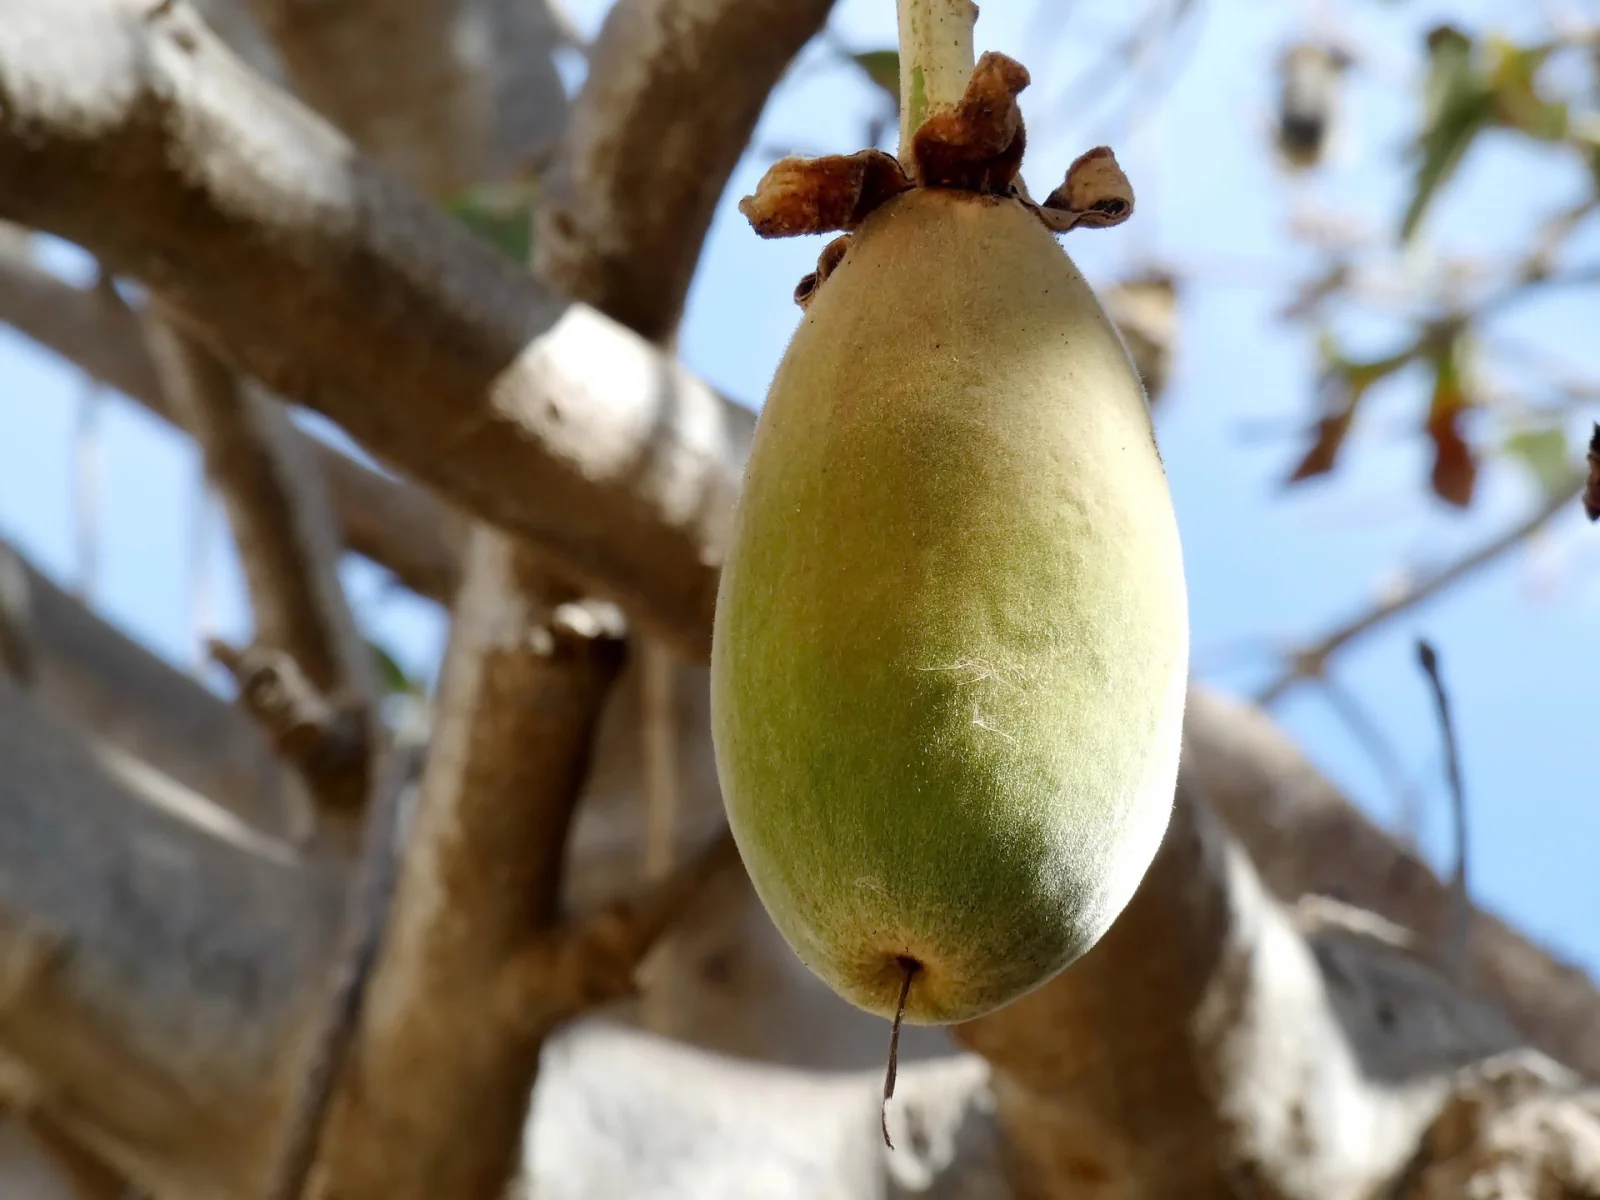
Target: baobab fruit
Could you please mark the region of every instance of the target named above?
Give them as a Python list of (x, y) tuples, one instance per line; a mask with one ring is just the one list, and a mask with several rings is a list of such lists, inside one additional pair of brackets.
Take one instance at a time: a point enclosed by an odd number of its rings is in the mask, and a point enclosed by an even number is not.
[[(1043, 207), (1013, 187), (1018, 150), (989, 130), (967, 173), (952, 168), (951, 135), (940, 144), (940, 187), (892, 173), (876, 154), (823, 161), (811, 175), (792, 164), (744, 206), (753, 223), (809, 233), (803, 213), (847, 213), (848, 244), (835, 243), (802, 295), (806, 308), (759, 417), (718, 595), (712, 650), (712, 721), (716, 759), (730, 825), (755, 890), (786, 940), (811, 970), (858, 1008), (920, 1024), (956, 1023), (988, 1013), (1047, 981), (1094, 945), (1130, 899), (1165, 833), (1174, 791), (1188, 667), (1186, 593), (1176, 521), (1141, 385), (1119, 336), (1052, 230), (1119, 220), (1132, 200), (1092, 182), (1121, 175), (1107, 152), (1086, 156)], [(993, 119), (991, 102), (969, 106), (973, 121)], [(837, 197), (841, 177), (860, 184), (854, 199)]]

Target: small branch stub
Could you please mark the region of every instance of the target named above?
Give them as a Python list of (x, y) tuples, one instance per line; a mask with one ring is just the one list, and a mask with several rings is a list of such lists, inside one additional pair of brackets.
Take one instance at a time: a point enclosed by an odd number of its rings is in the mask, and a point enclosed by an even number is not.
[(213, 638), (207, 646), (210, 657), (231, 674), (239, 687), (240, 702), (254, 716), (280, 752), (300, 769), (330, 812), (359, 813), (367, 798), (371, 732), (364, 704), (358, 696), (323, 696), (287, 652), (259, 645), (238, 649)]

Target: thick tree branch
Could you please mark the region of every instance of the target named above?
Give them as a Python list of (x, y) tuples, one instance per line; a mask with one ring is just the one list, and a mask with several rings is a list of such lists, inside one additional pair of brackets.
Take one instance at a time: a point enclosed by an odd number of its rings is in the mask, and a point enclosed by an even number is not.
[[(0, 247), (0, 319), (164, 420), (176, 423), (163, 395), (134, 314), (96, 289), (75, 287), (51, 275), (9, 247)], [(408, 587), (432, 599), (448, 602), (457, 584), (461, 521), (424, 491), (385, 476), (358, 463), (319, 440), (296, 431), (293, 436), (318, 463), (346, 547), (387, 567)]]
[(287, 844), (252, 833), (176, 783), (101, 743), (87, 743), (0, 683), (0, 978), (0, 1046), (35, 1106), (70, 1137), (148, 1189), (175, 1200), (254, 1194), (289, 1078), (284, 1047), (293, 1042), (307, 1006), (309, 982), (330, 954), (329, 937), (339, 905), (342, 867), (332, 860), (299, 858)]
[(27, 687), (31, 699), (175, 781), (270, 836), (286, 836), (303, 823), (307, 799), (297, 779), (280, 764), (252, 720), (103, 621), (1, 542), (0, 571), (25, 597), (17, 609), (23, 620), (12, 628), (32, 668)]
[(333, 1109), (311, 1195), (329, 1197), (493, 1198), (513, 1171), (543, 1029), (530, 1026), (494, 1002), (510, 963), (558, 918), (564, 854), (573, 811), (587, 775), (592, 739), (603, 701), (624, 657), (619, 618), (604, 606), (562, 605), (551, 614), (542, 605), (547, 586), (542, 564), (501, 533), (482, 527), (471, 537), (465, 581), (455, 612), (427, 766), (386, 938), (348, 1077)]
[[(379, 691), (370, 652), (346, 600), (338, 573), (341, 548), (320, 476), (282, 408), (269, 398), (248, 391), (209, 350), (167, 324), (156, 307), (145, 313), (146, 337), (166, 397), (202, 450), (207, 475), (223, 500), (239, 553), (255, 624), (254, 659), (279, 656), (288, 660), (278, 666), (257, 660), (243, 671), (243, 656), (225, 654), (220, 658), (241, 683), (241, 697), (307, 779), (314, 796), (326, 811), (348, 814), (359, 811), (366, 800), (369, 752), (380, 733), (378, 722)], [(305, 703), (298, 706), (299, 719), (286, 726), (276, 720), (284, 706), (261, 702), (288, 693), (291, 678), (331, 715), (324, 720), (304, 720)], [(259, 686), (263, 671), (274, 676), (275, 686)]]
[(620, 0), (611, 9), (590, 54), (590, 70), (577, 101), (552, 184), (551, 204), (541, 213), (539, 271), (559, 292), (591, 305), (652, 341), (663, 342), (673, 334), (718, 198), (748, 142), (768, 96), (792, 58), (825, 22), (833, 0)]
[(1498, 1015), (1459, 996), (1444, 979), (1347, 919), (1294, 919), (1264, 891), (1249, 863), (1185, 775), (1167, 839), (1133, 901), (1096, 949), (1045, 987), (987, 1018), (960, 1028), (959, 1037), (990, 1060), (1018, 1196), (1030, 1200), (1066, 1195), (1223, 1198), (1247, 1194), (1294, 1200), (1360, 1200), (1373, 1195), (1406, 1164), (1420, 1132), (1440, 1106), (1454, 1069), (1515, 1044), (1517, 1035)]
[[(1320, 893), (1359, 906), (1418, 934), (1418, 952), (1443, 969), (1456, 910), (1453, 892), (1424, 862), (1369, 820), (1320, 774), (1260, 709), (1199, 688), (1191, 689), (1185, 723), (1186, 763), (1275, 894), (1287, 900)], [(1471, 974), (1477, 991), (1504, 1011), (1535, 1046), (1589, 1077), (1600, 1080), (1600, 997), (1587, 974), (1526, 939), (1492, 914), (1474, 908), (1471, 923)]]
[(180, 4), (151, 17), (113, 0), (76, 0), (46, 7), (5, 0), (0, 23), (0, 214), (85, 244), (112, 268), (141, 278), (213, 339), (213, 348), (276, 391), (331, 416), (376, 453), (471, 512), (543, 547), (562, 572), (638, 612), (695, 657), (705, 654), (719, 558), (753, 421), (642, 342), (589, 309), (563, 303), (506, 264), (495, 251), (362, 158), (332, 129), (246, 71)]
[[(570, 298), (588, 304), (665, 347), (678, 323), (714, 208), (785, 65), (825, 19), (832, 0), (775, 3), (765, 0), (619, 0), (610, 10), (590, 57), (590, 69), (573, 111), (550, 202), (541, 212), (538, 245), (543, 276)], [(670, 647), (647, 635), (636, 640), (642, 793), (646, 812), (642, 862), (645, 879), (656, 880), (672, 870), (680, 828), (678, 737), (681, 664)], [(699, 975), (682, 941), (671, 937), (656, 961), (643, 1019), (666, 1033), (675, 1029), (670, 981)]]
[[(509, 378), (536, 378), (531, 394), (539, 402), (555, 396), (564, 418), (577, 428), (569, 443), (563, 423), (547, 421), (538, 406), (525, 406), (503, 378), (491, 394), (489, 381), (555, 318), (537, 292), (497, 284), (483, 294), (497, 300), (521, 296), (522, 304), (505, 310), (526, 319), (514, 336), (484, 337), (482, 329), (504, 329), (495, 310), (438, 282), (453, 278), (450, 259), (472, 264), (474, 250), (451, 242), (443, 232), (434, 246), (430, 215), (372, 176), (324, 133), (306, 129), (293, 109), (274, 107), (267, 122), (302, 154), (308, 145), (322, 145), (290, 189), (272, 170), (272, 136), (266, 138), (268, 152), (241, 167), (225, 141), (207, 145), (207, 157), (184, 152), (196, 147), (169, 134), (178, 127), (189, 137), (248, 127), (222, 119), (238, 107), (239, 92), (258, 95), (219, 68), (203, 37), (196, 37), (186, 58), (159, 39), (140, 69), (126, 69), (116, 78), (133, 81), (129, 103), (117, 111), (131, 118), (94, 126), (93, 136), (68, 142), (65, 153), (48, 137), (19, 149), (20, 138), (6, 137), (6, 125), (36, 131), (41, 105), (19, 106), (8, 84), (21, 69), (6, 48), (8, 23), (0, 23), (0, 86), (8, 87), (0, 128), (0, 183), (31, 220), (57, 210), (68, 234), (98, 248), (97, 241), (111, 244), (123, 265), (143, 272), (165, 295), (178, 297), (191, 316), (212, 323), (225, 343), (251, 368), (273, 382), (296, 381), (294, 362), (307, 368), (299, 392), (386, 454), (449, 489), (482, 516), (497, 519), (557, 551), (559, 561), (657, 618), (660, 627), (677, 632), (683, 645), (702, 654), (709, 615), (705, 585), (715, 564), (723, 505), (732, 499), (741, 449), (721, 422), (710, 437), (693, 443), (683, 432), (694, 427), (675, 414), (656, 435), (678, 455), (685, 445), (713, 446), (712, 457), (694, 459), (687, 477), (715, 491), (690, 489), (698, 505), (691, 519), (673, 517), (661, 487), (640, 485), (637, 476), (601, 471), (616, 440), (588, 438), (596, 427), (580, 427), (606, 405), (575, 400), (583, 379), (577, 363), (550, 350), (568, 336), (573, 312), (577, 312), (607, 347), (636, 346), (593, 315), (572, 309), (529, 357), (538, 368)], [(1164, 898), (1156, 874), (1153, 929), (1166, 939), (1178, 928), (1196, 934), (1190, 954), (1200, 963), (1185, 969), (1182, 944), (1170, 960), (1144, 955), (1107, 971), (1106, 980), (1128, 975), (1138, 963), (1183, 996), (1182, 987), (1229, 975), (1215, 966), (1247, 959), (1264, 934), (1247, 929), (1234, 940), (1216, 932), (1216, 912), (1273, 913), (1277, 910), (1248, 889), (1248, 876), (1233, 874), (1213, 860), (1188, 854)], [(1131, 1027), (1131, 1017), (1088, 1002), (1085, 1018), (1064, 1029), (1040, 992), (1051, 1045), (1060, 1051), (1103, 1024), (1115, 1054), (1126, 1054), (1129, 1078), (1139, 1078), (1140, 1062), (1180, 1069), (1186, 1053), (1215, 1065), (1221, 1056), (1214, 1047), (1195, 1046), (1196, 1030), (1186, 1023), (1174, 1034), (1171, 1027), (1184, 1006), (1171, 998), (1142, 1031)], [(309, 230), (292, 203), (281, 206), (287, 216), (268, 213), (228, 183), (240, 174), (280, 200), (313, 192), (341, 235), (354, 228), (359, 236), (331, 237)], [(1025, 1022), (1018, 1018), (988, 1050), (1016, 1085), (1012, 1095), (1046, 1096), (1049, 1082), (1029, 1074), (1030, 1064), (1008, 1041), (1025, 1044)], [(91, 184), (109, 178), (138, 184), (141, 203), (132, 216), (95, 214), (85, 197)], [(453, 444), (439, 436), (454, 430), (420, 383), (391, 377), (389, 364), (376, 362), (381, 352), (405, 360), (405, 367), (467, 414), (464, 434)], [(1282, 976), (1292, 991), (1317, 991), (1302, 943), (1288, 932), (1270, 937), (1287, 946)], [(324, 340), (295, 326), (324, 317), (346, 319), (344, 351), (350, 365), (341, 364)], [(394, 382), (404, 415), (363, 411), (375, 391), (361, 387), (363, 374)], [(187, 182), (191, 208), (198, 189), (198, 216), (191, 214), (190, 241), (168, 227), (178, 207), (173, 175)], [(1247, 1023), (1224, 1016), (1208, 1026), (1246, 1053), (1260, 1053), (1261, 1042), (1251, 1040)], [(1328, 1075), (1328, 1095), (1349, 1095), (1336, 1058), (1314, 1059), (1306, 1064), (1317, 1089)], [(404, 341), (392, 335), (426, 330), (434, 340), (429, 349), (447, 363), (441, 368), (418, 357), (407, 358)], [(1239, 1162), (1266, 1161), (1270, 1179), (1295, 1157), (1277, 1158), (1272, 1144), (1263, 1150), (1232, 1140)], [(395, 297), (396, 313), (374, 304), (375, 315), (354, 312), (354, 281), (384, 285), (362, 294)], [(1048, 1001), (1068, 1007), (1096, 994), (1091, 956), (1079, 968), (1079, 990)], [(220, 282), (228, 273), (266, 283), (261, 294), (243, 298), (228, 291)], [(1068, 1071), (1052, 1105), (1071, 1110), (1073, 1090), (1094, 1071)], [(1193, 1067), (1172, 1077), (1176, 1108), (1196, 1094)], [(371, 234), (385, 212), (403, 215), (392, 242)], [(263, 234), (284, 263), (260, 252), (236, 226)], [(1312, 1014), (1303, 1028), (1318, 1033), (1327, 1006), (1309, 1002), (1300, 1012)], [(1262, 993), (1258, 977), (1248, 972), (1236, 994), (1246, 1002)], [(555, 472), (562, 485), (553, 488), (519, 470), (531, 466)], [(442, 296), (452, 303), (435, 304), (413, 323), (420, 300)], [(287, 293), (316, 302), (291, 316)], [(169, 166), (158, 169), (134, 162), (141, 150)], [(355, 252), (319, 263), (308, 250)], [(1150, 1173), (1184, 1155), (1152, 1155)], [(539, 389), (563, 378), (574, 388), (571, 394)], [(1120, 1139), (1129, 1127), (1128, 1106), (1117, 1106)], [(1043, 1142), (1017, 1140), (1024, 1152), (1046, 1153)], [(1281, 918), (1262, 916), (1261, 929), (1282, 929)], [(77, 117), (55, 123), (57, 133), (81, 126)], [(477, 484), (462, 476), (487, 467), (488, 478)], [(723, 411), (709, 402), (698, 409), (701, 419)], [(498, 447), (485, 430), (516, 446), (514, 451)], [(1163, 1033), (1178, 1039), (1163, 1060)], [(640, 536), (654, 533), (648, 552), (635, 544)], [(427, 463), (422, 444), (427, 439), (437, 463)], [(601, 435), (620, 427), (609, 419), (599, 426)], [(168, 119), (174, 109), (189, 119), (179, 124)], [(638, 449), (650, 440), (636, 436), (628, 444)], [(1083, 1139), (1069, 1129), (1064, 1144)], [(1227, 999), (1236, 993), (1201, 990)], [(652, 372), (643, 371), (634, 380), (641, 384)], [(495, 282), (486, 265), (481, 278)], [(215, 269), (205, 255), (220, 256)], [(637, 429), (624, 418), (620, 429)], [(685, 601), (699, 596), (702, 608)], [(328, 159), (342, 159), (330, 172)], [(653, 580), (645, 566), (662, 573)], [(1079, 1044), (1094, 1048), (1091, 1036)], [(1228, 1095), (1225, 1086), (1209, 1094)]]
[(564, 38), (564, 26), (545, 0), (354, 0), (333, 4), (309, 0), (245, 0), (274, 42), (299, 95), (410, 184), (433, 196), (445, 196), (471, 183), (502, 178), (537, 168), (553, 151), (565, 123), (567, 98), (550, 53)]

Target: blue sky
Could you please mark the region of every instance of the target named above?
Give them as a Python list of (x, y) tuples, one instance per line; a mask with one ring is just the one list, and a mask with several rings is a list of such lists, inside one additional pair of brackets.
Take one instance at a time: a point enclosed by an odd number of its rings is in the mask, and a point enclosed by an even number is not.
[[(1524, 515), (1539, 500), (1531, 479), (1512, 465), (1489, 467), (1469, 513), (1452, 511), (1425, 493), (1426, 447), (1414, 433), (1424, 396), (1414, 377), (1383, 390), (1359, 423), (1335, 478), (1285, 494), (1279, 487), (1311, 414), (1315, 344), (1304, 329), (1280, 324), (1273, 313), (1318, 260), (1286, 237), (1292, 213), (1309, 207), (1391, 229), (1405, 201), (1399, 154), (1411, 120), (1422, 30), (1446, 17), (1471, 30), (1526, 31), (1561, 4), (1344, 2), (1336, 28), (1376, 55), (1378, 71), (1359, 71), (1352, 84), (1348, 131), (1331, 166), (1309, 183), (1289, 188), (1265, 151), (1276, 50), (1316, 13), (1272, 0), (1197, 0), (1199, 18), (1166, 57), (1135, 69), (1170, 82), (1130, 129), (1113, 104), (1087, 104), (1071, 87), (1126, 27), (1125, 10), (1077, 3), (1055, 28), (1035, 17), (1036, 0), (985, 0), (977, 45), (1009, 52), (1029, 66), (1036, 84), (1022, 97), (1030, 135), (1026, 175), (1041, 195), (1081, 150), (1109, 139), (1139, 192), (1139, 214), (1121, 229), (1070, 234), (1065, 245), (1097, 284), (1155, 261), (1201, 272), (1185, 291), (1177, 373), (1158, 411), (1158, 427), (1185, 542), (1197, 676), (1245, 695), (1271, 675), (1277, 653), (1366, 608), (1405, 571), (1446, 562)], [(1457, 712), (1473, 839), (1472, 878), (1477, 898), (1594, 971), (1600, 966), (1600, 876), (1591, 865), (1600, 830), (1593, 679), (1600, 678), (1600, 534), (1573, 509), (1534, 544), (1354, 646), (1335, 661), (1332, 674), (1387, 733), (1422, 806), (1422, 835), (1436, 862), (1446, 861), (1449, 833), (1437, 724), (1411, 645), (1422, 634), (1438, 646)], [(98, 406), (91, 600), (111, 619), (168, 657), (188, 664), (200, 635), (242, 636), (248, 625), (224, 521), (202, 498), (199, 463), (188, 445), (123, 401)], [(757, 405), (799, 314), (789, 294), (816, 258), (816, 241), (760, 242), (733, 208), (766, 166), (749, 154), (723, 198), (691, 300), (680, 348), (689, 365), (726, 392)], [(0, 329), (0, 531), (65, 584), (80, 580), (75, 438), (88, 393), (80, 375)], [(1582, 194), (1576, 171), (1493, 138), (1471, 154), (1447, 201), (1425, 229), (1418, 270), (1431, 252), (1505, 254), (1524, 244), (1531, 221)], [(878, 98), (864, 79), (814, 46), (773, 99), (755, 145), (820, 153), (857, 149)], [(1368, 753), (1313, 689), (1290, 695), (1277, 713), (1312, 759), (1382, 821), (1403, 820), (1396, 794)], [(425, 671), (443, 644), (439, 611), (388, 586), (378, 570), (352, 562), (345, 573), (358, 610), (401, 658)], [(1574, 374), (1600, 381), (1593, 296), (1574, 293), (1517, 309), (1497, 328), (1559, 356)], [(833, 28), (862, 50), (891, 44), (892, 0), (842, 0)], [(1350, 327), (1366, 347), (1383, 348), (1399, 329), (1381, 316)], [(86, 265), (72, 250), (51, 246), (48, 262), (79, 279)], [(606, 7), (602, 0), (573, 0), (579, 26), (592, 31)], [(1600, 262), (1600, 233), (1591, 228), (1574, 243), (1580, 259)], [(1526, 378), (1502, 370), (1496, 381), (1530, 400)]]

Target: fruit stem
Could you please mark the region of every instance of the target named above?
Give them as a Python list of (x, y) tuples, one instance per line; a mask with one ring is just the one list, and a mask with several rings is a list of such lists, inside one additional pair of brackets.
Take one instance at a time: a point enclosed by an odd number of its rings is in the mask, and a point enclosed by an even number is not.
[(909, 167), (912, 135), (932, 113), (955, 107), (963, 95), (974, 66), (973, 27), (978, 11), (974, 0), (897, 0), (900, 65), (900, 159)]
[(896, 1012), (892, 1028), (880, 1116), (884, 1142), (890, 1150), (894, 1149), (888, 1128), (887, 1115), (888, 1104), (894, 1095), (897, 1073), (898, 1045), (903, 1018), (912, 982), (920, 967), (916, 960), (902, 955), (897, 961), (904, 973)]

